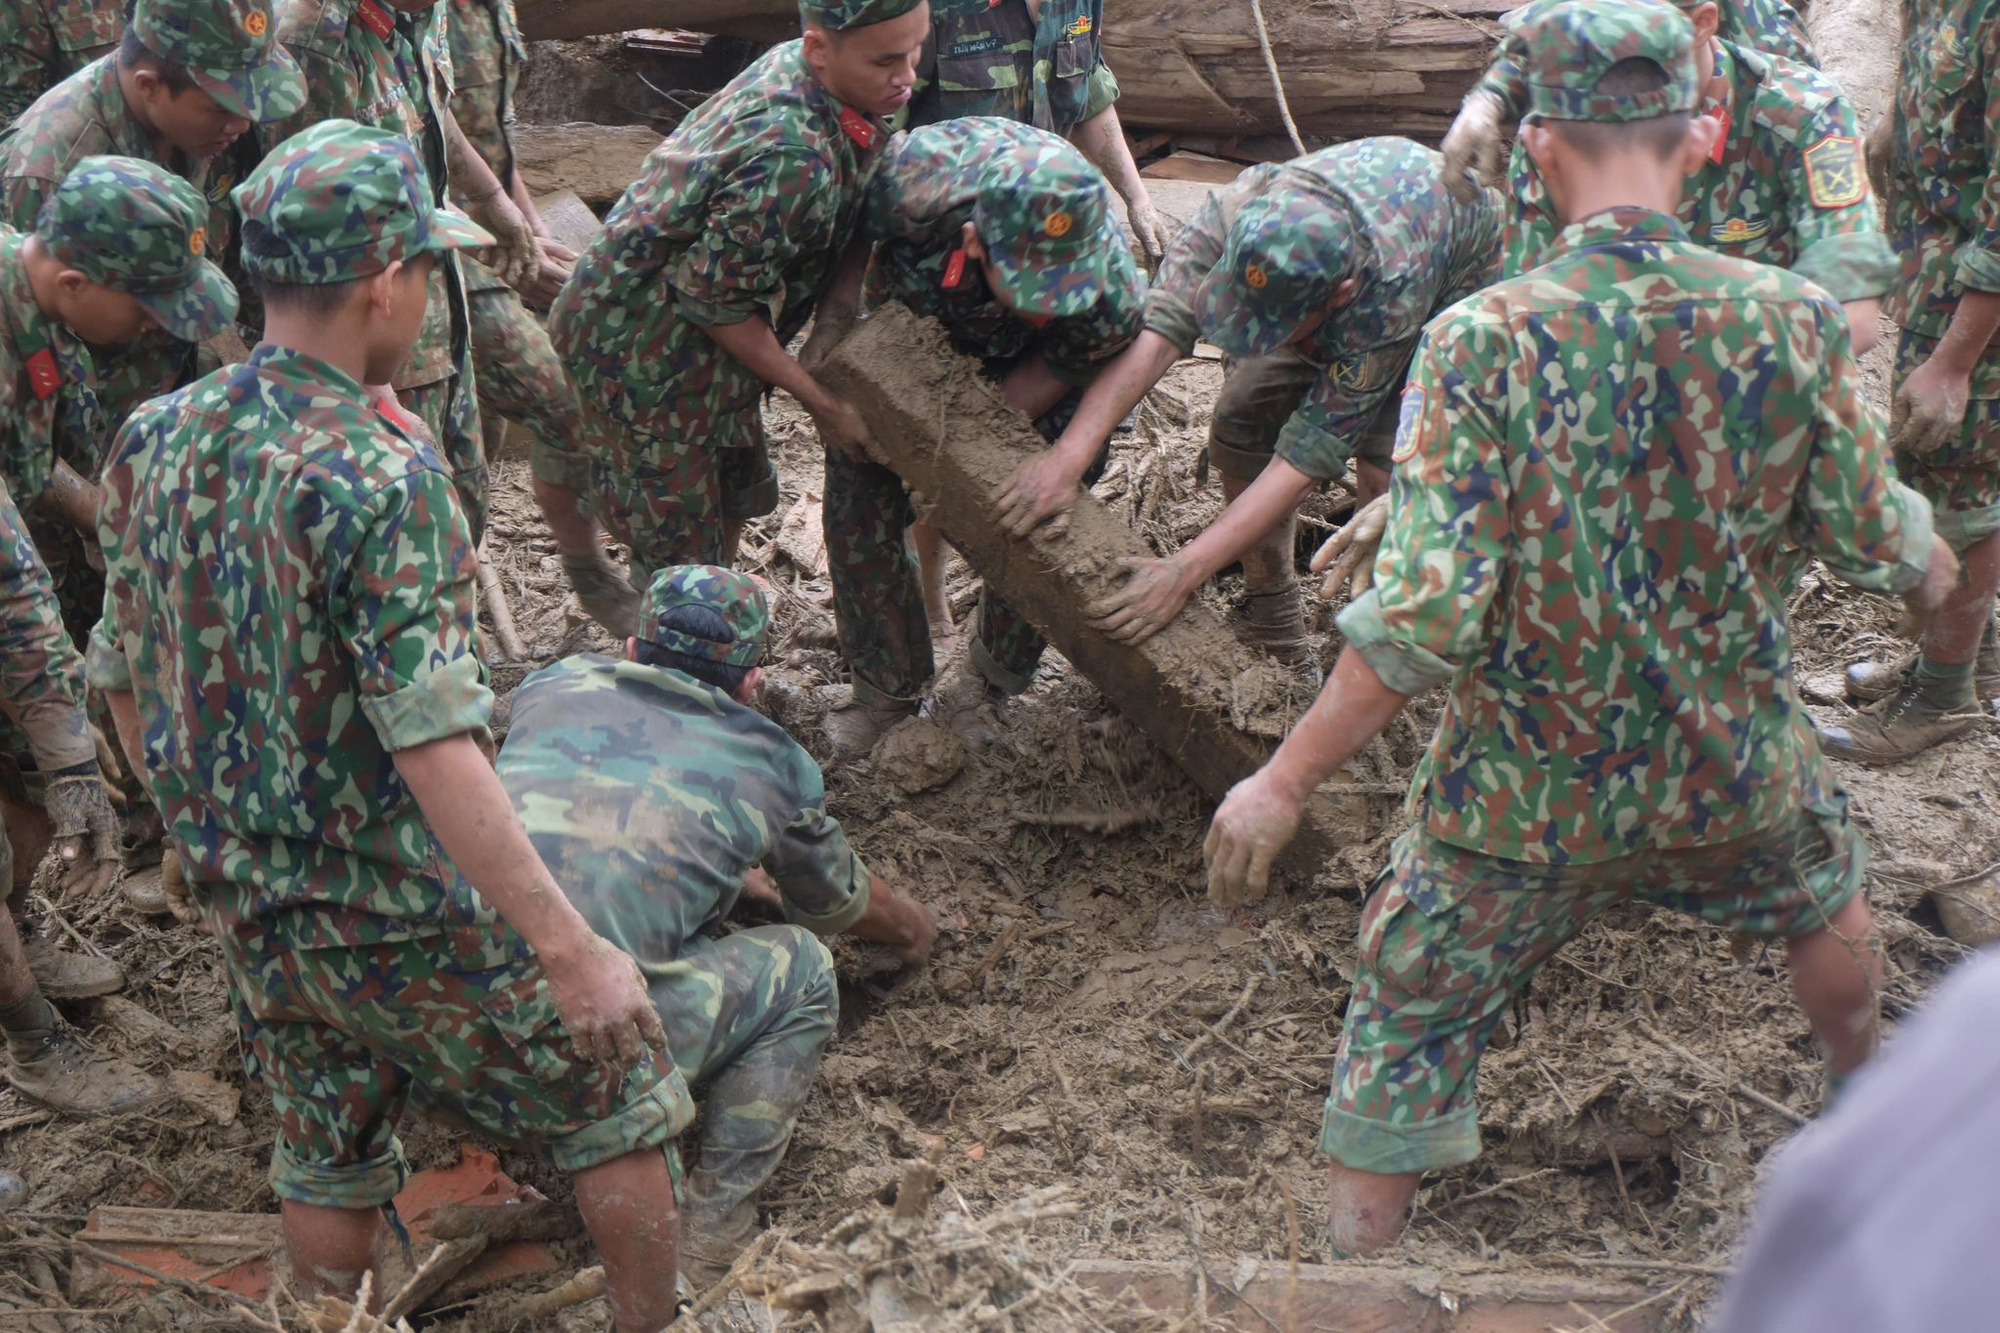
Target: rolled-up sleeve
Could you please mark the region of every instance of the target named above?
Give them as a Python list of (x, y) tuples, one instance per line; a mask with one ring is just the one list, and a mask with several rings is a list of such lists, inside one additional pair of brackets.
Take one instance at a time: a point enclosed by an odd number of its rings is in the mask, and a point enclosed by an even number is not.
[(836, 235), (838, 191), (823, 185), (824, 163), (807, 149), (781, 148), (747, 159), (711, 194), (705, 231), (665, 272), (681, 312), (698, 326), (718, 327), (760, 317), (774, 323), (787, 298), (787, 282), (798, 255), (837, 247), (845, 239)]
[(1200, 285), (1222, 256), (1227, 237), (1225, 191), (1215, 191), (1208, 196), (1193, 219), (1168, 247), (1156, 278), (1146, 294), (1143, 320), (1144, 328), (1169, 340), (1184, 356), (1192, 353), (1200, 334), (1192, 303)]
[(823, 781), (816, 766), (801, 751), (796, 758), (800, 808), (776, 839), (763, 863), (778, 887), (787, 920), (822, 936), (847, 930), (868, 910), (870, 874), (849, 842), (839, 822), (825, 813)]

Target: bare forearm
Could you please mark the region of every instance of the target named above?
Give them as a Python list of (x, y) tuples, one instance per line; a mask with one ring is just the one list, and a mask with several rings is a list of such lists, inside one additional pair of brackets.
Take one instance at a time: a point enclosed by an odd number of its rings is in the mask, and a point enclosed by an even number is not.
[(1388, 725), (1407, 702), (1407, 697), (1386, 687), (1357, 649), (1344, 648), (1319, 695), (1266, 765), (1267, 772), (1289, 797), (1302, 805), (1321, 783), (1345, 766)]
[(498, 777), (469, 732), (395, 752), (394, 762), (446, 854), (471, 884), (528, 943), (546, 963), (576, 956), (593, 936), (590, 928), (558, 889), (523, 828)]
[(722, 349), (741, 362), (762, 380), (790, 393), (812, 414), (826, 414), (836, 410), (832, 396), (807, 370), (780, 345), (770, 325), (760, 318), (753, 317), (733, 324), (709, 326), (704, 330)]
[(1857, 358), (1869, 351), (1879, 340), (1881, 301), (1872, 298), (1847, 302), (1844, 307), (1849, 323), (1852, 352)]
[(881, 877), (870, 873), (869, 906), (848, 930), (855, 937), (896, 947), (906, 947), (919, 941), (931, 923), (926, 909), (895, 893)]
[(470, 143), (449, 111), (445, 109), (439, 117), (446, 147), (448, 168), (457, 194), (466, 200), (480, 200), (504, 192), (505, 186), (491, 167)]
[(1967, 290), (1960, 299), (1951, 322), (1932, 358), (1954, 374), (1968, 375), (1986, 352), (1996, 333), (2000, 333), (2000, 293)]
[(1032, 419), (1039, 418), (1055, 406), (1069, 392), (1069, 386), (1056, 376), (1039, 354), (1028, 357), (1007, 373), (1000, 386), (1002, 397), (1008, 404)]
[(57, 460), (50, 490), (44, 494), (39, 504), (43, 511), (82, 531), (94, 540), (96, 535), (96, 516), (101, 500), (101, 490), (80, 476), (68, 463)]
[(1067, 459), (1081, 461), (1080, 466), (1087, 467), (1122, 421), (1184, 354), (1167, 337), (1147, 329), (1101, 371), (1084, 395), (1071, 422), (1053, 447)]
[(105, 691), (106, 703), (111, 713), (120, 746), (133, 773), (143, 775), (147, 770), (144, 760), (142, 728), (136, 704), (136, 695), (131, 691)]
[(1071, 141), (1105, 176), (1109, 184), (1127, 201), (1147, 198), (1146, 188), (1128, 144), (1114, 103), (1075, 126), (1070, 135)]
[(1318, 483), (1282, 459), (1273, 457), (1256, 480), (1231, 503), (1219, 518), (1180, 554), (1192, 586), (1199, 586), (1237, 558), (1292, 513)]

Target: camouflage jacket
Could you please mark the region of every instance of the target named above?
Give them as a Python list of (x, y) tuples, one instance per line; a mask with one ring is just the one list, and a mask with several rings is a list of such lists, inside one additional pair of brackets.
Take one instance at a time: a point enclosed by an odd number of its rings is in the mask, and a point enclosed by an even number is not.
[(1931, 548), (1930, 508), (1898, 482), (1873, 414), (1862, 401), (1844, 311), (1797, 275), (1696, 247), (1672, 218), (1636, 208), (1599, 213), (1564, 231), (1550, 265), (1483, 290), (1440, 317), (1426, 333), (1403, 398), (1388, 528), (1375, 567), (1375, 588), (1341, 613), (1339, 627), (1388, 687), (1408, 695), (1449, 680), (1447, 709), (1412, 785), (1416, 812), (1440, 839), (1499, 857), (1541, 863), (1602, 861), (1656, 849), (1715, 844), (1771, 828), (1831, 794), (1810, 722), (1794, 694), (1789, 626), (1772, 556), (1785, 543), (1806, 547), (1851, 584), (1896, 592), (1920, 582)]
[(123, 32), (125, 5), (111, 0), (14, 0), (0, 12), (0, 127), (12, 121), (45, 92), (88, 63), (114, 50)]
[[(1884, 296), (1892, 284), (1896, 263), (1872, 201), (1854, 111), (1830, 80), (1808, 68), (1718, 42), (1715, 78), (1699, 111), (1717, 117), (1725, 130), (1713, 156), (1685, 185), (1678, 216), (1695, 240), (1727, 254), (1788, 268), (1816, 283), (1843, 302)], [(1511, 276), (1545, 260), (1559, 227), (1547, 192), (1524, 150), (1515, 146), (1509, 169), (1513, 205), (1508, 218), (1503, 268)]]
[[(1901, 264), (1887, 312), (1907, 329), (1929, 338), (1943, 337), (1964, 291), (2000, 292), (2000, 0), (1904, 0), (1905, 22), (1887, 200), (1890, 229)], [(1974, 375), (1974, 396), (1983, 400), (2000, 398), (2000, 355), (1989, 350)]]
[(0, 484), (0, 704), (30, 740), (37, 768), (46, 774), (96, 760), (83, 708), (83, 661), (64, 626), (54, 586), (11, 494)]
[(514, 97), (527, 49), (517, 22), (514, 0), (449, 0), (448, 32), (453, 88), (450, 106), (462, 132), (504, 184), (510, 179), (513, 163), (510, 134), (516, 119)]
[(995, 299), (961, 248), (963, 226), (971, 220), (983, 161), (993, 150), (996, 133), (1027, 137), (1040, 133), (1016, 122), (960, 119), (892, 140), (868, 188), (862, 224), (864, 234), (876, 243), (868, 278), (866, 303), (871, 307), (895, 300), (943, 322), (959, 352), (990, 360), (1011, 360), (1032, 351), (1041, 355), (1059, 379), (1076, 386), (1087, 384), (1105, 360), (1127, 346), (1140, 330), (1144, 285), (1126, 247), (1112, 235), (1113, 279), (1098, 302), (1083, 315), (1039, 321), (1021, 317)]
[(136, 691), (150, 789), (205, 903), (229, 925), (300, 949), (432, 936), (451, 922), (495, 918), (446, 860), (394, 765), (392, 752), (483, 727), (492, 703), (474, 647), (474, 552), (446, 463), (349, 377), (325, 362), (266, 344), (238, 363), (143, 407), (122, 430), (107, 469), (98, 529), (107, 562), (106, 612), (89, 645), (88, 680), (99, 688)]
[(1222, 258), (1230, 225), (1243, 201), (1270, 190), (1302, 191), (1350, 214), (1357, 240), (1350, 272), (1359, 286), (1351, 303), (1331, 313), (1299, 349), (1327, 370), (1282, 429), (1275, 452), (1305, 474), (1322, 480), (1341, 475), (1357, 441), (1391, 393), (1400, 388), (1417, 336), (1434, 313), (1484, 285), (1495, 273), (1500, 225), (1498, 194), (1486, 189), (1469, 205), (1454, 200), (1443, 182), (1440, 155), (1407, 140), (1375, 137), (1326, 148), (1285, 163), (1253, 167), (1230, 186), (1214, 191), (1170, 247), (1146, 301), (1145, 326), (1190, 354), (1199, 335), (1191, 301), (1202, 281)]
[[(1720, 0), (1717, 37), (1734, 46), (1816, 69), (1819, 62), (1809, 43), (1804, 22), (1788, 0)], [(1518, 33), (1532, 26), (1539, 16), (1561, 0), (1533, 0), (1510, 11), (1502, 20), (1502, 34), (1489, 67), (1476, 87), (1500, 97), (1511, 123), (1522, 118), (1527, 104), (1523, 54)]]
[(614, 419), (643, 428), (658, 427), (688, 402), (703, 401), (724, 411), (753, 404), (767, 387), (753, 372), (718, 347), (702, 329), (759, 318), (770, 323), (782, 344), (802, 329), (857, 226), (868, 177), (886, 134), (879, 121), (840, 104), (815, 80), (795, 40), (774, 48), (699, 107), (647, 159), (641, 175), (608, 215), (604, 232), (583, 255), (550, 313), (550, 331), (581, 396)]
[(683, 672), (580, 654), (528, 676), (517, 691), (498, 771), (526, 830), (553, 877), (592, 928), (631, 955), (649, 972), (675, 961), (687, 941), (728, 915), (751, 868), (763, 865), (778, 885), (788, 920), (823, 934), (845, 930), (866, 911), (870, 877), (837, 821), (825, 814), (822, 774), (809, 755), (774, 722)]
[[(299, 63), (307, 84), (307, 99), (297, 114), (271, 127), (266, 140), (274, 145), (325, 119), (346, 118), (404, 136), (415, 146), (438, 203), (447, 200), (446, 150), (437, 108), (449, 108), (452, 91), (452, 70), (442, 6), (411, 15), (392, 10), (380, 0), (279, 0), (279, 38)], [(470, 351), (461, 273), (454, 255), (441, 255), (434, 269), (422, 333), (393, 384), (398, 390), (432, 384), (461, 371)]]
[(1100, 113), (1118, 99), (1118, 83), (1101, 56), (1102, 0), (1046, 0), (1036, 18), (1023, 0), (938, 0), (932, 7), (932, 30), (920, 59), (918, 87), (906, 113), (912, 127), (968, 116), (997, 116), (1066, 135), (1079, 123)]
[[(163, 160), (126, 106), (112, 55), (89, 64), (51, 90), (0, 135), (0, 223), (22, 232), (32, 231), (40, 211), (75, 164), (90, 155), (115, 154), (153, 162), (184, 177), (205, 195), (209, 206), (206, 249), (210, 254), (229, 256), (236, 215), (227, 194), (240, 179), (238, 152), (198, 163), (176, 152)], [(155, 328), (123, 347), (99, 349), (96, 355), (97, 390), (111, 430), (140, 402), (184, 384), (195, 372), (195, 347)], [(95, 446), (100, 455), (109, 439)]]
[(97, 475), (110, 434), (96, 389), (92, 350), (63, 324), (44, 315), (35, 300), (21, 252), (26, 237), (0, 227), (0, 423), (4, 423), (4, 440), (0, 442), (0, 477), (21, 508), (32, 511), (53, 480), (55, 464), (60, 458), (85, 477)]

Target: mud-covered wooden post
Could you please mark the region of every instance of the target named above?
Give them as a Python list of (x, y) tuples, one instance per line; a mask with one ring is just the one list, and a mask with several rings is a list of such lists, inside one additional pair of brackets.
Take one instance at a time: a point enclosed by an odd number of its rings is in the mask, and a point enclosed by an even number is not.
[[(1314, 694), (1295, 673), (1237, 639), (1211, 611), (1195, 602), (1143, 645), (1121, 644), (1090, 627), (1083, 610), (1118, 584), (1121, 559), (1152, 554), (1129, 524), (1087, 493), (1080, 497), (1063, 532), (1042, 527), (1025, 539), (1010, 538), (995, 523), (999, 497), (1020, 460), (1046, 446), (1029, 421), (1005, 404), (976, 361), (953, 353), (940, 326), (894, 303), (867, 319), (839, 346), (822, 374), (829, 387), (852, 402), (871, 429), (871, 452), (932, 505), (929, 515), (974, 570), (1215, 799), (1262, 764)], [(1289, 859), (1293, 869), (1309, 871), (1340, 847), (1363, 840), (1370, 833), (1370, 802), (1330, 782), (1314, 799)]]

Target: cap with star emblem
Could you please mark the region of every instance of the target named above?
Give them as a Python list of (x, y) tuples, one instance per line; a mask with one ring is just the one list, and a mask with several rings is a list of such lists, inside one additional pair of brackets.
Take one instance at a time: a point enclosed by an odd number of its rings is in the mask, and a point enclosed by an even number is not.
[(800, 0), (800, 12), (802, 23), (835, 32), (845, 32), (898, 18), (916, 8), (923, 0)]
[(303, 76), (292, 55), (279, 44), (271, 0), (134, 0), (129, 22), (132, 32), (156, 55), (182, 63), (196, 86), (232, 114), (262, 124), (288, 116), (302, 107), (307, 93)]
[(96, 156), (83, 159), (66, 177), (40, 213), (34, 233), (58, 261), (104, 287), (133, 296), (170, 334), (192, 343), (225, 329), (237, 310), (239, 294), (218, 266), (203, 256), (208, 203), (185, 179), (152, 163), (124, 157)]
[(1355, 241), (1353, 223), (1347, 213), (1304, 193), (1276, 189), (1244, 201), (1231, 225), (1222, 256), (1197, 289), (1191, 304), (1203, 337), (1230, 356), (1240, 358), (1268, 355), (1292, 341), (1313, 317), (1328, 310), (1339, 285), (1349, 273)]
[(985, 269), (988, 285), (1013, 311), (1037, 317), (1069, 317), (1089, 310), (1102, 296), (1122, 241), (1112, 221), (1109, 188), (1102, 175), (1072, 145), (1052, 134), (997, 139), (996, 150), (981, 164), (979, 186), (972, 213), (974, 229), (986, 251)]
[(242, 261), (247, 272), (264, 281), (297, 285), (325, 285), (370, 276), (396, 262), (425, 252), (491, 246), (494, 238), (460, 214), (435, 205), (411, 144), (398, 136), (348, 120), (327, 120), (291, 137), (265, 158), (231, 195), (243, 220)]
[[(1567, 0), (1539, 13), (1519, 31), (1526, 50), (1527, 113), (1553, 120), (1588, 122), (1631, 122), (1694, 110), (1698, 100), (1693, 27), (1680, 9), (1658, 0)], [(1598, 93), (1598, 84), (1614, 66), (1631, 59), (1650, 60), (1665, 73), (1665, 85), (1640, 95)]]

